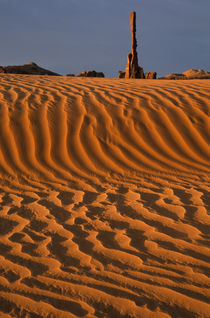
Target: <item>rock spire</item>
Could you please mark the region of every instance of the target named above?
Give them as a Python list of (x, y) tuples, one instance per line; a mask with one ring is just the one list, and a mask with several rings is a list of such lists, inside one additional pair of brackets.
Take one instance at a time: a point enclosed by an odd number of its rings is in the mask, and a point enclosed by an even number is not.
[(136, 30), (136, 11), (135, 13), (134, 11), (130, 13), (130, 17), (131, 35), (131, 50), (132, 52), (128, 54), (127, 59), (127, 63), (125, 71), (125, 78), (144, 78), (144, 72), (142, 68), (138, 66), (138, 56), (137, 49)]

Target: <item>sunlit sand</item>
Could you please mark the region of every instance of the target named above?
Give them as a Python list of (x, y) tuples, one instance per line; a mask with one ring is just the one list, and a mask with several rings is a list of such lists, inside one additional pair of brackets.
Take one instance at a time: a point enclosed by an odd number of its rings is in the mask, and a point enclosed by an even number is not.
[(162, 318), (176, 317), (210, 317), (209, 294), (209, 245), (210, 176), (210, 80), (169, 81), (165, 80), (98, 79), (2, 74), (0, 78), (0, 199), (1, 203), (0, 220), (0, 317), (156, 317)]

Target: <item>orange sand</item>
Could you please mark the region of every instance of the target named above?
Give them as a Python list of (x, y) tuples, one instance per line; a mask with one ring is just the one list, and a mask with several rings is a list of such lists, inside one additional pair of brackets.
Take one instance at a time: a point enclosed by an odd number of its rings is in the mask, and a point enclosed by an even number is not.
[(209, 269), (209, 230), (210, 218), (208, 214), (210, 207), (210, 80), (179, 81), (98, 79), (18, 75), (0, 75), (0, 286), (0, 317), (54, 317), (58, 318), (81, 317), (101, 317), (190, 318), (210, 316)]

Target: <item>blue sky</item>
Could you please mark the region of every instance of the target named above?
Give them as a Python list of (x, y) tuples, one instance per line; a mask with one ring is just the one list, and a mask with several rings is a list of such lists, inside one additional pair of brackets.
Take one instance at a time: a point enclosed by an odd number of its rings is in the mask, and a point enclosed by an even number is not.
[(125, 70), (127, 55), (131, 49), (129, 17), (130, 11), (136, 11), (137, 17), (137, 35), (139, 59), (139, 63), (146, 71), (157, 71), (159, 76), (173, 72), (182, 72), (190, 68), (201, 68), (210, 71), (210, 0), (0, 0), (0, 36), (1, 40), (0, 59), (0, 65), (9, 65), (22, 64), (33, 61), (41, 66), (57, 72), (64, 75), (68, 73), (78, 73), (85, 70), (93, 69), (104, 72), (106, 77), (116, 77), (119, 70)]

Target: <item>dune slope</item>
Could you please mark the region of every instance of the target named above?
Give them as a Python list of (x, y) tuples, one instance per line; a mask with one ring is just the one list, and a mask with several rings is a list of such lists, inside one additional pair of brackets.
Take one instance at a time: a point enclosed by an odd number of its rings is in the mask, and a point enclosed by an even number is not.
[(209, 268), (210, 182), (210, 80), (181, 81), (97, 79), (2, 74), (0, 78), (0, 298), (0, 316), (5, 317), (183, 317), (210, 317), (209, 294)]

